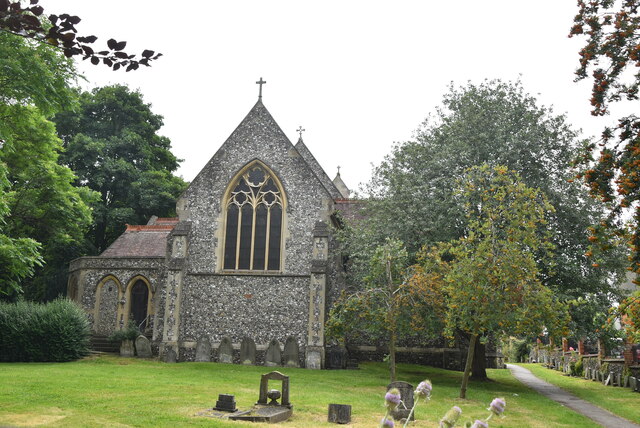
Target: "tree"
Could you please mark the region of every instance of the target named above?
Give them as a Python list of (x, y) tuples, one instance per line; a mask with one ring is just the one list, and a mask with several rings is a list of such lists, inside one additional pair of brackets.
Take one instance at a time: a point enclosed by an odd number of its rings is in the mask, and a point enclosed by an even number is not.
[[(634, 0), (615, 2), (608, 0), (578, 1), (579, 10), (569, 36), (586, 36), (586, 43), (580, 51), (580, 64), (576, 71), (576, 81), (592, 78), (592, 116), (602, 116), (608, 114), (613, 103), (638, 100), (640, 56), (640, 4)], [(590, 186), (591, 194), (610, 204), (609, 219), (599, 228), (593, 229), (593, 236), (597, 239), (617, 226), (625, 211), (633, 209), (632, 229), (629, 241), (631, 248), (631, 270), (640, 273), (640, 181), (638, 177), (640, 170), (640, 118), (633, 113), (618, 118), (616, 127), (605, 127), (600, 141), (587, 144), (577, 163), (584, 168), (577, 174)]]
[(456, 241), (441, 245), (437, 252), (448, 255), (450, 262), (441, 256), (437, 259), (446, 269), (444, 294), (447, 308), (445, 330), (448, 336), (452, 336), (459, 330), (468, 334), (470, 339), (460, 396), (465, 398), (476, 342), (490, 333), (499, 336), (505, 334), (541, 334), (545, 327), (555, 333), (562, 318), (562, 309), (556, 302), (550, 289), (542, 284), (536, 255), (548, 253), (552, 247), (546, 228), (548, 215), (553, 212), (553, 208), (542, 193), (523, 184), (517, 174), (503, 166), (490, 167), (486, 165), (471, 168), (460, 182), (456, 196), (460, 198), (461, 206), (467, 220), (464, 236)]
[(80, 94), (80, 112), (66, 112), (57, 114), (54, 119), (60, 136), (64, 143), (65, 151), (61, 158), (62, 162), (75, 171), (78, 177), (76, 184), (99, 192), (100, 200), (94, 207), (93, 243), (97, 252), (103, 251), (124, 229), (125, 223), (138, 224), (146, 222), (151, 215), (168, 216), (174, 212), (176, 199), (185, 188), (187, 183), (172, 174), (181, 162), (170, 151), (170, 140), (157, 133), (163, 124), (161, 116), (152, 112), (150, 105), (145, 103), (141, 94), (121, 85), (113, 85)]
[[(564, 301), (591, 294), (610, 299), (615, 285), (623, 276), (624, 255), (619, 247), (609, 244), (612, 251), (597, 253), (587, 239), (587, 229), (598, 224), (606, 216), (604, 204), (588, 197), (588, 193), (575, 178), (570, 165), (581, 147), (578, 135), (567, 123), (564, 117), (539, 104), (535, 98), (525, 92), (520, 82), (504, 82), (495, 80), (458, 87), (452, 86), (434, 115), (427, 118), (415, 135), (414, 140), (398, 144), (379, 166), (374, 169), (373, 178), (366, 189), (371, 197), (367, 198), (365, 221), (356, 222), (342, 232), (343, 252), (350, 255), (350, 280), (357, 285), (366, 272), (366, 262), (372, 249), (388, 236), (405, 242), (411, 260), (416, 261), (421, 247), (458, 239), (463, 236), (467, 227), (467, 220), (453, 188), (466, 169), (479, 164), (501, 165), (518, 172), (526, 186), (541, 189), (555, 210), (546, 221), (555, 249), (551, 263), (543, 262), (544, 258), (537, 257), (542, 283), (553, 289), (557, 296)], [(479, 343), (472, 375), (479, 378), (486, 377), (484, 369), (483, 345)]]
[(406, 243), (409, 253), (413, 255), (423, 246), (460, 238), (466, 226), (462, 209), (453, 192), (456, 180), (460, 179), (467, 168), (485, 163), (504, 166), (519, 173), (526, 185), (541, 189), (555, 209), (548, 226), (552, 233), (552, 241), (556, 247), (553, 273), (540, 266), (544, 283), (566, 298), (573, 298), (589, 293), (598, 293), (610, 290), (610, 285), (621, 272), (620, 253), (612, 252), (598, 260), (598, 267), (593, 266), (594, 261), (586, 256), (591, 248), (587, 238), (587, 228), (599, 222), (604, 216), (604, 205), (592, 200), (580, 184), (572, 180), (571, 162), (577, 154), (580, 144), (577, 133), (570, 128), (563, 116), (555, 115), (551, 109), (538, 105), (536, 99), (525, 93), (520, 82), (507, 83), (496, 80), (450, 88), (436, 114), (427, 119), (416, 133), (415, 140), (399, 144), (374, 171), (373, 178), (368, 188), (370, 195), (366, 225), (370, 225), (368, 234), (378, 241), (389, 235)]
[(403, 323), (402, 301), (405, 297), (405, 271), (407, 264), (407, 253), (402, 243), (398, 241), (388, 240), (385, 244), (377, 247), (370, 261), (370, 273), (366, 280), (366, 285), (362, 289), (343, 295), (331, 310), (327, 324), (327, 333), (329, 337), (341, 339), (355, 331), (365, 331), (370, 335), (376, 336), (381, 335), (388, 344), (389, 352), (390, 376), (391, 382), (396, 381), (396, 345), (400, 328), (399, 324)]
[(51, 46), (58, 48), (66, 57), (81, 56), (83, 60), (89, 59), (95, 65), (102, 63), (115, 71), (121, 68), (129, 71), (138, 69), (140, 65), (148, 66), (151, 61), (159, 58), (162, 54), (145, 49), (138, 58), (123, 51), (127, 45), (125, 41), (118, 42), (114, 39), (109, 39), (107, 43), (108, 50), (96, 51), (90, 46), (99, 38), (95, 36), (78, 36), (75, 26), (82, 20), (77, 16), (66, 14), (44, 16), (44, 9), (38, 5), (39, 0), (30, 0), (29, 6), (23, 6), (21, 1), (0, 0), (0, 32), (5, 32)]
[(11, 191), (7, 196), (10, 215), (6, 220), (5, 229), (11, 236), (22, 236), (29, 237), (42, 244), (40, 253), (45, 264), (34, 271), (34, 278), (22, 280), (26, 297), (33, 300), (51, 300), (66, 291), (68, 263), (73, 259), (86, 253), (85, 235), (92, 221), (89, 205), (97, 199), (97, 194), (87, 188), (73, 187), (75, 176), (69, 168), (59, 164), (58, 159), (62, 144), (56, 133), (53, 123), (49, 121), (34, 107), (12, 106), (8, 109), (10, 115), (6, 122), (13, 130), (0, 155), (0, 159), (7, 167), (7, 177), (11, 185)]
[[(56, 163), (61, 144), (55, 133), (53, 124), (45, 118), (64, 106), (74, 106), (75, 95), (70, 86), (76, 75), (71, 61), (63, 57), (60, 50), (0, 31), (0, 182), (0, 242), (0, 294), (14, 298), (22, 293), (23, 288), (33, 292), (33, 283), (40, 281), (41, 298), (57, 272), (64, 271), (70, 259), (62, 256), (82, 242), (85, 230), (90, 221), (90, 212), (86, 203), (91, 197), (89, 192), (72, 187), (73, 173), (67, 168)], [(61, 286), (57, 285), (53, 290), (60, 290)], [(37, 278), (28, 279), (35, 274)]]

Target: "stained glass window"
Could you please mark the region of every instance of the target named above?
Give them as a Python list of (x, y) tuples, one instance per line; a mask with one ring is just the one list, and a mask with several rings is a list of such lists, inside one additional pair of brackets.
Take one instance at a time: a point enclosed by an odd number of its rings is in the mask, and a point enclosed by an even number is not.
[(224, 270), (276, 271), (280, 270), (281, 260), (281, 251), (283, 204), (281, 192), (272, 176), (259, 164), (250, 168), (232, 184), (233, 188), (226, 202), (226, 222), (224, 256)]

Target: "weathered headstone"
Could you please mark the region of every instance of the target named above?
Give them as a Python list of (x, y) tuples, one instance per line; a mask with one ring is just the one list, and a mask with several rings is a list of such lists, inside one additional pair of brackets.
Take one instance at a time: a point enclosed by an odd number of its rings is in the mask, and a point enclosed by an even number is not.
[(629, 378), (629, 386), (632, 391), (635, 391), (637, 387), (637, 380), (635, 377), (631, 376)]
[(123, 340), (120, 345), (120, 356), (123, 357), (134, 357), (135, 355), (135, 351), (134, 344), (133, 340)]
[(224, 337), (221, 341), (218, 350), (218, 361), (222, 363), (233, 363), (233, 353), (232, 342), (228, 337)]
[(347, 424), (351, 422), (351, 405), (333, 404), (329, 404), (328, 411), (328, 422), (332, 423), (343, 424)]
[(343, 346), (335, 346), (328, 350), (327, 361), (327, 368), (332, 369), (345, 369), (347, 364), (347, 349)]
[(615, 377), (615, 385), (621, 387), (622, 385), (622, 375), (621, 373), (617, 373)]
[(266, 352), (265, 361), (265, 366), (278, 366), (282, 365), (281, 351), (279, 342), (274, 338), (269, 344)]
[(214, 409), (219, 411), (230, 412), (235, 412), (237, 411), (235, 399), (234, 395), (226, 394), (219, 394), (219, 396)]
[(141, 358), (151, 358), (152, 354), (151, 345), (149, 339), (143, 335), (139, 335), (135, 341), (135, 345), (137, 356)]
[(287, 339), (285, 343), (284, 352), (283, 356), (286, 367), (299, 367), (299, 347), (296, 339), (290, 336)]
[[(391, 383), (387, 385), (387, 391), (393, 388), (397, 388), (400, 392), (402, 402), (396, 410), (391, 412), (393, 419), (399, 421), (405, 419), (409, 417), (410, 410), (414, 404), (414, 389), (413, 385), (403, 381), (397, 381)], [(412, 414), (412, 420), (415, 418)]]
[(165, 352), (164, 358), (164, 362), (167, 363), (176, 363), (177, 361), (177, 355), (176, 351), (172, 348), (168, 348)]
[(322, 369), (322, 357), (320, 352), (316, 350), (308, 350), (306, 358), (306, 369), (318, 370)]
[[(289, 381), (289, 377), (277, 371), (275, 371), (261, 375), (259, 397), (257, 405), (277, 405), (292, 408), (292, 406), (289, 400), (290, 390)], [(275, 399), (273, 399), (269, 402), (267, 401), (269, 393), (268, 387), (270, 380), (282, 381), (280, 394), (281, 402), (274, 404)]]
[(240, 350), (240, 361), (242, 364), (249, 365), (255, 364), (256, 356), (256, 346), (254, 341), (248, 337), (244, 337), (241, 343)]
[(197, 342), (196, 349), (195, 362), (211, 362), (211, 346), (210, 342), (207, 337), (203, 337)]

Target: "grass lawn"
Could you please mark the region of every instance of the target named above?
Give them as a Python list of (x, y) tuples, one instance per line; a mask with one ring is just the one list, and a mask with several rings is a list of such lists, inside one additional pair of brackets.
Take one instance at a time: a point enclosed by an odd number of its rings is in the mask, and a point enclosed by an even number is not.
[[(199, 417), (194, 414), (213, 407), (219, 393), (234, 394), (239, 408), (248, 408), (257, 401), (260, 375), (269, 371), (267, 367), (247, 366), (212, 363), (189, 363), (167, 364), (151, 360), (128, 359), (111, 356), (98, 356), (71, 363), (0, 363), (0, 425), (25, 426), (81, 427), (176, 426), (235, 427), (259, 425)], [(410, 426), (436, 427), (440, 418), (453, 404), (463, 408), (463, 421), (486, 417), (489, 413), (485, 409), (494, 397), (504, 397), (507, 402), (505, 418), (492, 419), (490, 427), (598, 427), (593, 422), (525, 388), (505, 370), (489, 370), (490, 382), (471, 382), (467, 400), (457, 399), (461, 377), (461, 373), (414, 365), (399, 364), (398, 378), (415, 384), (428, 377), (433, 383), (433, 399), (427, 404), (420, 404), (416, 411), (417, 422)], [(277, 426), (288, 427), (336, 427), (326, 422), (328, 403), (352, 404), (352, 427), (376, 427), (384, 413), (383, 397), (388, 379), (388, 369), (385, 363), (363, 363), (358, 371), (317, 371), (283, 368), (278, 369), (290, 377), (293, 418)]]
[(570, 392), (579, 397), (611, 412), (619, 416), (635, 422), (640, 421), (640, 394), (633, 392), (628, 388), (624, 388), (605, 386), (600, 382), (593, 381), (575, 377), (565, 376), (562, 372), (545, 368), (539, 364), (517, 364), (526, 368), (538, 377), (563, 389)]

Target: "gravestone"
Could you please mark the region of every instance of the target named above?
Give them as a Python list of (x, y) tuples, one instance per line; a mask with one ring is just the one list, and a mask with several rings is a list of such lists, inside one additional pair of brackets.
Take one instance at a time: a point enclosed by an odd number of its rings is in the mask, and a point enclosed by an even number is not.
[[(397, 388), (400, 392), (401, 399), (402, 401), (396, 410), (392, 411), (391, 414), (396, 421), (408, 418), (410, 411), (414, 404), (414, 389), (413, 385), (403, 381), (397, 381), (391, 383), (387, 385), (387, 391), (393, 388)], [(410, 419), (414, 420), (414, 415), (412, 415)]]
[[(289, 381), (289, 377), (277, 371), (273, 371), (262, 375), (260, 384), (259, 397), (257, 405), (274, 405), (292, 408), (293, 407), (289, 400), (290, 390)], [(281, 381), (281, 391), (273, 390), (268, 390), (269, 382), (271, 380)], [(275, 391), (280, 393), (276, 396), (274, 393), (272, 397), (268, 396)], [(281, 402), (279, 403), (275, 400), (281, 398)], [(266, 400), (271, 397), (271, 402)]]
[(591, 369), (588, 367), (584, 369), (584, 375), (585, 379), (590, 379), (591, 373)]
[(637, 387), (637, 379), (634, 377), (630, 376), (629, 379), (629, 386), (632, 391), (635, 391)]
[(308, 350), (306, 358), (306, 369), (319, 370), (322, 368), (322, 358), (321, 353), (317, 350)]
[(135, 343), (136, 353), (139, 358), (152, 358), (152, 352), (150, 342), (148, 338), (143, 335), (140, 335), (136, 338)]
[(224, 337), (221, 341), (218, 350), (218, 361), (222, 363), (233, 363), (233, 353), (232, 342), (228, 337)]
[(351, 422), (351, 405), (333, 404), (329, 404), (328, 411), (328, 422), (332, 423), (343, 424), (347, 424)]
[(177, 361), (177, 355), (176, 351), (172, 348), (168, 348), (165, 352), (164, 358), (164, 362), (167, 363), (176, 363)]
[(347, 356), (348, 356), (346, 348), (343, 346), (334, 346), (328, 351), (327, 360), (327, 368), (332, 369), (345, 369), (347, 364)]
[(255, 364), (256, 356), (256, 346), (254, 341), (248, 337), (244, 337), (241, 343), (240, 352), (240, 361), (242, 364), (249, 365)]
[(284, 350), (284, 362), (286, 367), (299, 367), (299, 348), (296, 339), (290, 336), (286, 339)]
[(134, 341), (132, 340), (123, 340), (120, 345), (120, 356), (123, 357), (134, 357), (135, 355)]
[(197, 342), (195, 360), (197, 362), (211, 362), (211, 345), (207, 337), (202, 338)]
[(615, 377), (616, 383), (615, 381), (615, 385), (621, 387), (622, 385), (622, 375), (621, 373), (617, 373)]
[(269, 344), (266, 352), (265, 361), (265, 366), (278, 366), (282, 365), (281, 349), (279, 343), (275, 338)]
[(227, 412), (235, 412), (237, 411), (235, 399), (234, 395), (226, 394), (219, 394), (219, 396), (214, 409), (215, 410)]

